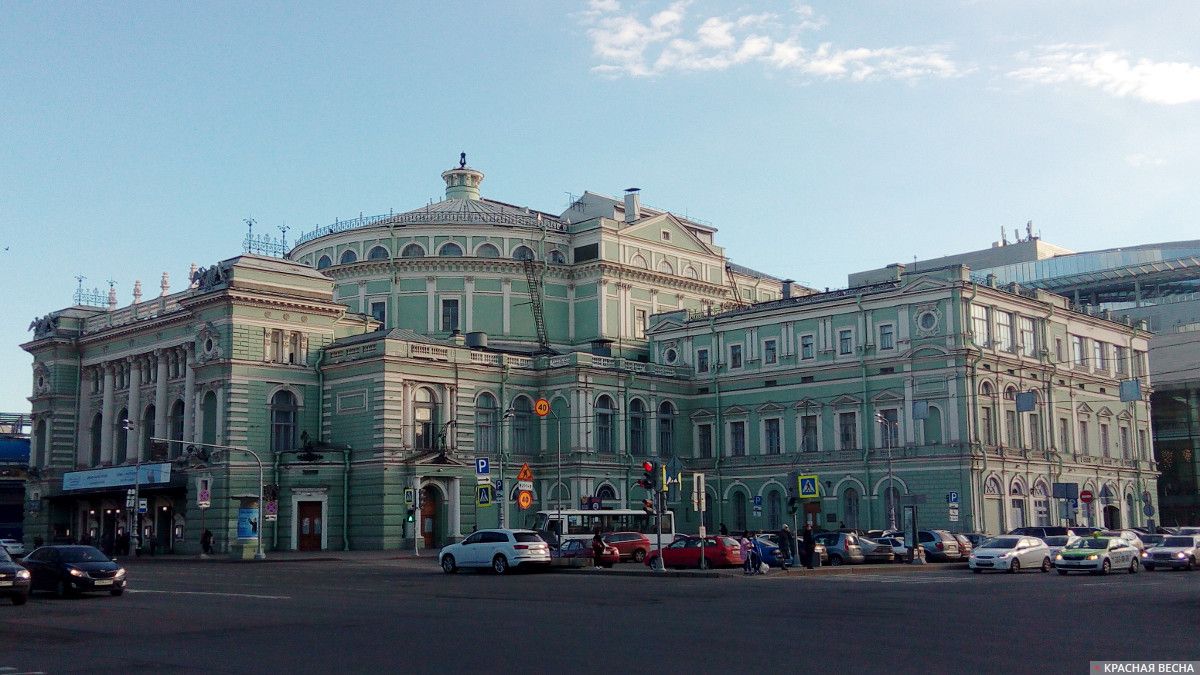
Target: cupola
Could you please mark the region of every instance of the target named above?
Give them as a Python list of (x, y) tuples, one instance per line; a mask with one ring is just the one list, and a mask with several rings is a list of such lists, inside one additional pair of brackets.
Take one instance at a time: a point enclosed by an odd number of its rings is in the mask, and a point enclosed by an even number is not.
[(479, 187), (485, 175), (477, 170), (466, 166), (466, 158), (465, 153), (460, 153), (459, 167), (445, 171), (441, 175), (446, 184), (446, 199), (480, 200), (480, 195)]

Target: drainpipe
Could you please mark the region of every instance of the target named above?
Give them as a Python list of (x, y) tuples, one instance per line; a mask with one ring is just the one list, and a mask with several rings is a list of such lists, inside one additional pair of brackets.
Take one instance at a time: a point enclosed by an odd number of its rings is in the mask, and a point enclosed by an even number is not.
[[(715, 357), (712, 364), (711, 378), (714, 389), (716, 404), (716, 423), (714, 431), (715, 436), (714, 469), (717, 487), (717, 496), (716, 503), (717, 511), (714, 515), (714, 524), (724, 523), (723, 508), (721, 462), (723, 455), (723, 427), (720, 382), (717, 376), (721, 363), (722, 356), (715, 326), (715, 318), (711, 313), (709, 317), (710, 330), (712, 341), (710, 348)], [(703, 519), (701, 515), (701, 524), (703, 524)]]
[[(868, 505), (868, 523), (874, 525), (874, 514), (873, 501), (870, 494), (871, 477), (870, 454), (874, 433), (874, 426), (867, 423), (867, 419), (874, 419), (868, 413), (868, 398), (869, 394), (865, 359), (867, 342), (865, 309), (862, 304), (862, 294), (858, 293), (855, 298), (855, 303), (858, 308), (859, 360), (862, 401), (861, 405), (862, 417), (861, 429), (863, 438), (863, 450), (862, 459), (866, 478), (864, 499)], [(865, 433), (869, 425), (872, 430), (871, 434)]]
[[(967, 453), (972, 459), (970, 469), (974, 468), (973, 456), (971, 452), (974, 443), (973, 438), (979, 438), (978, 419), (978, 364), (983, 358), (983, 349), (975, 348), (969, 365), (970, 381), (970, 393), (967, 399), (966, 411), (967, 415), (967, 432), (968, 436), (966, 442)], [(972, 490), (973, 502), (976, 509), (975, 518), (979, 532), (986, 532), (986, 477), (989, 470), (988, 457), (980, 442), (983, 465), (981, 471), (981, 481), (980, 486), (984, 491)], [(970, 283), (971, 295), (966, 304), (967, 308), (971, 307), (978, 293), (978, 286), (974, 283)], [(962, 313), (962, 321), (970, 315), (969, 310)], [(959, 334), (966, 335), (966, 331), (962, 330)], [(1005, 499), (1003, 493), (1000, 499)]]

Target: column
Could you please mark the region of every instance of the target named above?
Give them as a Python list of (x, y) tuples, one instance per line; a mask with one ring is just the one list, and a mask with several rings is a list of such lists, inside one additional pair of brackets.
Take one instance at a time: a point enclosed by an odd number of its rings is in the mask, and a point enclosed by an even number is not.
[(618, 317), (619, 323), (617, 331), (617, 337), (623, 337), (628, 336), (632, 334), (630, 330), (631, 320), (629, 309), (629, 284), (621, 283), (617, 283)]
[(573, 342), (575, 338), (575, 297), (576, 291), (574, 282), (567, 286), (568, 332), (568, 340)]
[(130, 366), (130, 380), (127, 403), (128, 407), (128, 418), (130, 422), (127, 443), (128, 452), (127, 458), (141, 460), (143, 451), (141, 440), (143, 435), (141, 430), (142, 420), (140, 393), (142, 366), (142, 358), (134, 357), (129, 360)]
[(506, 335), (511, 334), (511, 316), (512, 294), (512, 283), (510, 279), (505, 279), (501, 280), (503, 298), (502, 303), (503, 307), (502, 314), (502, 333)]
[(465, 278), (464, 293), (464, 332), (473, 332), (473, 306), (475, 286), (475, 277), (469, 276)]
[[(167, 382), (169, 378), (168, 361), (169, 351), (161, 349), (155, 351), (157, 369), (156, 374), (154, 436), (161, 438), (170, 438), (170, 433), (167, 427), (168, 412), (167, 391)], [(167, 456), (175, 456), (172, 450), (178, 451), (178, 448), (168, 448)]]
[(195, 419), (197, 415), (195, 401), (194, 346), (188, 343), (183, 349), (185, 381), (184, 390), (184, 421), (183, 438), (185, 442), (194, 442), (196, 433)]
[[(648, 450), (647, 454), (651, 455), (662, 456), (663, 454), (662, 450), (659, 446), (658, 425), (658, 398), (655, 396), (649, 396), (648, 401), (646, 415), (646, 430), (647, 436), (646, 441)], [(781, 420), (781, 443), (784, 449), (787, 447), (787, 436)]]
[(91, 419), (92, 415), (91, 406), (91, 380), (92, 374), (91, 369), (81, 368), (80, 373), (81, 382), (80, 387), (81, 396), (77, 412), (77, 419), (76, 464), (90, 464), (90, 454), (91, 450), (90, 439)]
[[(913, 445), (916, 441), (916, 432), (917, 420), (911, 419), (913, 404), (913, 378), (905, 378), (904, 399), (903, 407), (898, 414), (898, 420), (901, 425), (904, 432), (904, 444)], [(944, 426), (943, 428), (943, 435), (945, 435)], [(943, 438), (943, 443), (948, 442)]]
[(426, 276), (426, 283), (427, 305), (427, 332), (431, 333), (435, 331), (437, 326), (436, 297), (436, 277), (430, 276)]
[(402, 437), (402, 446), (406, 449), (411, 449), (413, 445), (414, 434), (413, 429), (412, 383), (405, 380), (402, 384), (402, 408), (401, 415)]
[(111, 463), (113, 458), (114, 410), (115, 364), (110, 362), (102, 365), (104, 375), (101, 432), (101, 463)]
[(215, 425), (215, 443), (221, 445), (226, 444), (226, 419), (229, 390), (227, 383), (218, 383), (216, 391), (217, 397), (216, 422)]
[(606, 290), (608, 282), (602, 278), (597, 284), (597, 306), (598, 316), (599, 336), (603, 337), (608, 334), (607, 315), (605, 310), (606, 304)]
[(450, 478), (449, 492), (450, 496), (449, 503), (449, 536), (457, 539), (462, 537), (461, 530), (461, 478)]

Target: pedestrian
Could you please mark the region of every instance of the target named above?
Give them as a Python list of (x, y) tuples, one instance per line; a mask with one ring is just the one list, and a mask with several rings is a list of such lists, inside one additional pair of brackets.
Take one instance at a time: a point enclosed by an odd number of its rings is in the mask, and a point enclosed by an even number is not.
[(209, 529), (205, 529), (202, 534), (201, 539), (202, 554), (207, 555), (213, 553), (213, 534)]
[(743, 531), (741, 538), (739, 539), (740, 551), (743, 567), (744, 574), (751, 574), (752, 572), (750, 552), (751, 546), (747, 531)]
[(814, 568), (814, 558), (816, 555), (815, 548), (816, 542), (811, 523), (806, 523), (802, 537), (803, 547), (803, 554), (805, 567), (810, 570)]
[(754, 574), (763, 574), (762, 568), (761, 543), (758, 539), (758, 533), (752, 530), (749, 537), (751, 545), (750, 553), (751, 561), (751, 569)]
[(728, 536), (729, 533), (727, 528), (724, 523), (720, 523), (719, 528), (719, 534), (722, 536)]
[(787, 524), (783, 524), (777, 535), (780, 554), (781, 566), (785, 572), (789, 564), (792, 560), (794, 555), (794, 537)]
[(605, 547), (605, 544), (601, 535), (601, 530), (597, 527), (594, 532), (594, 536), (591, 543), (593, 555), (594, 568), (599, 569)]

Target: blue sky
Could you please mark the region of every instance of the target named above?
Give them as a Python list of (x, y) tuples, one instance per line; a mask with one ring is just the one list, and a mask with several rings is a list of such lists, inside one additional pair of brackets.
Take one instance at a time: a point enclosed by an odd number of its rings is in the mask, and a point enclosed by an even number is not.
[(842, 287), (850, 271), (981, 248), (1030, 220), (1046, 240), (1077, 250), (1197, 237), (1200, 154), (1200, 4), (1193, 2), (753, 2), (529, 2), (506, 3), (4, 3), (0, 10), (0, 272), (9, 318), (0, 323), (0, 411), (27, 411), (31, 360), (19, 347), (31, 319), (70, 304), (80, 274), (89, 289), (114, 279), (121, 305), (129, 304), (135, 279), (153, 297), (163, 270), (180, 290), (191, 262), (204, 265), (239, 254), (247, 216), (263, 231), (289, 225), (289, 238), (335, 219), (406, 210), (442, 196), (439, 174), (466, 151), (471, 165), (486, 172), (484, 195), (553, 212), (565, 207), (569, 193), (641, 187), (644, 203), (712, 222), (732, 258), (742, 264), (818, 287)]

